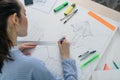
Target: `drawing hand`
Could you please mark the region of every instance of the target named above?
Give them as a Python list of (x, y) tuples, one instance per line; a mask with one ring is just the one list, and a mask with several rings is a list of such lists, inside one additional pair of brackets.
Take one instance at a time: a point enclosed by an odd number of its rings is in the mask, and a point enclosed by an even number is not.
[(68, 48), (70, 48), (70, 44), (67, 40), (66, 37), (61, 44), (61, 40), (58, 41), (58, 45), (61, 56), (62, 59), (66, 59), (69, 58), (70, 49)]
[(23, 54), (28, 55), (32, 54), (28, 51), (26, 50), (31, 49), (32, 49), (36, 47), (38, 45), (35, 43), (22, 43), (18, 45), (19, 51), (20, 49), (23, 53)]

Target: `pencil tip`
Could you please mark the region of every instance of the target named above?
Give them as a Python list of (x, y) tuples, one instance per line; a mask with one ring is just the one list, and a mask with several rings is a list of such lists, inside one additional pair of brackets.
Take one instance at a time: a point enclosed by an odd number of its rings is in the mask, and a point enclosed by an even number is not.
[(65, 24), (67, 21), (64, 22), (64, 23)]

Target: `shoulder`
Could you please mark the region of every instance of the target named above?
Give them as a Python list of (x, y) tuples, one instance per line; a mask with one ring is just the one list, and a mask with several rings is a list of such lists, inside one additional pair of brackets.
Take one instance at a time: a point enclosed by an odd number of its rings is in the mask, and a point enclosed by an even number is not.
[(34, 58), (30, 56), (24, 56), (24, 58), (20, 61), (23, 66), (24, 64), (27, 68), (31, 67), (29, 68), (35, 68), (39, 67), (39, 68), (45, 65), (44, 62), (38, 59)]
[(39, 67), (40, 69), (41, 66), (45, 66), (44, 65), (43, 61), (40, 60), (33, 57), (24, 55), (21, 51), (17, 50), (13, 52), (12, 51), (11, 55), (14, 60), (12, 63), (12, 64), (16, 64), (16, 66), (19, 65), (19, 68), (29, 68), (27, 69), (31, 68), (34, 68)]

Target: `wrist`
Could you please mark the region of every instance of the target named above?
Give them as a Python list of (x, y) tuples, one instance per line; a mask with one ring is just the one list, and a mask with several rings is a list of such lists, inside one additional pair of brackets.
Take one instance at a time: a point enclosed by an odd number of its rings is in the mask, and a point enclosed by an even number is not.
[(62, 59), (67, 59), (71, 57), (68, 56), (61, 56)]

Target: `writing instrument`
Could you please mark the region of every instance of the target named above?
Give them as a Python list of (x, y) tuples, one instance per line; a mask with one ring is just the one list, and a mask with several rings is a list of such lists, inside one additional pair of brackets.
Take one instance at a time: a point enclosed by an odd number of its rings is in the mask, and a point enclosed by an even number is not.
[(84, 55), (83, 58), (79, 59), (81, 60), (84, 60), (85, 59), (92, 54), (96, 52), (96, 50), (95, 50), (93, 51), (92, 51)]
[(87, 51), (83, 54), (78, 57), (82, 57), (88, 54), (91, 54), (96, 52), (96, 50), (90, 52), (88, 51)]
[(60, 43), (62, 44), (62, 43), (65, 39), (65, 37), (64, 37), (60, 39)]
[(68, 21), (73, 17), (76, 12), (77, 14), (78, 9), (76, 9), (67, 20), (64, 21), (64, 24)]
[(86, 54), (90, 52), (88, 51), (87, 51), (81, 55), (77, 56), (80, 57), (82, 57), (86, 55)]
[(70, 16), (72, 15), (70, 14), (66, 16), (63, 18), (59, 20), (62, 21), (69, 17)]
[(113, 61), (113, 63), (117, 70), (118, 69), (119, 69), (118, 65)]
[(65, 16), (71, 13), (72, 11), (75, 7), (76, 6), (74, 2), (69, 8), (68, 6), (68, 8), (65, 12), (64, 14)]
[(108, 65), (106, 64), (105, 63), (104, 70), (109, 70), (110, 69)]
[(71, 16), (73, 13), (72, 13), (68, 15), (67, 15), (61, 19), (59, 20), (62, 21)]
[(84, 68), (85, 67), (90, 63), (99, 57), (99, 54), (94, 54), (96, 55), (92, 55), (94, 56), (87, 61), (81, 65), (81, 68)]
[(57, 12), (64, 8), (64, 7), (68, 5), (68, 2), (65, 2), (63, 3), (54, 9), (54, 12)]
[(25, 5), (29, 5), (33, 4), (33, 0), (24, 0)]

